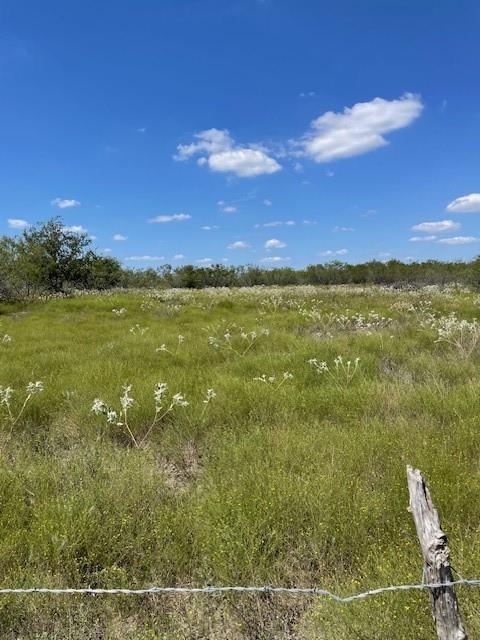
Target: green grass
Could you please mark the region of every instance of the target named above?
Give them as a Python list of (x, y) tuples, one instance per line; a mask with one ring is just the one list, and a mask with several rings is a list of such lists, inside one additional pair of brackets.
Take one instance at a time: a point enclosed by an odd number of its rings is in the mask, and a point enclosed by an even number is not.
[[(14, 387), (13, 406), (20, 407), (28, 381), (42, 380), (46, 391), (33, 397), (13, 430), (0, 405), (0, 586), (115, 586), (237, 584), (318, 585), (346, 594), (388, 584), (422, 581), (421, 556), (408, 506), (405, 464), (417, 465), (426, 475), (451, 546), (453, 566), (465, 577), (480, 574), (480, 415), (479, 353), (465, 360), (450, 346), (436, 342), (436, 331), (422, 326), (421, 301), (428, 301), (436, 315), (456, 311), (460, 318), (473, 319), (479, 311), (480, 296), (464, 291), (393, 292), (378, 288), (298, 288), (241, 291), (169, 292), (94, 295), (0, 309), (0, 339), (6, 332), (13, 340), (0, 346), (0, 385)], [(248, 596), (152, 596), (146, 597), (0, 596), (0, 637), (10, 639), (233, 639), (314, 640), (434, 638), (427, 592), (390, 594), (344, 606), (306, 597)], [(190, 405), (173, 409), (138, 449), (121, 426), (111, 425), (90, 410), (95, 397), (117, 408), (123, 385), (133, 384), (129, 425), (138, 440), (146, 432), (154, 414), (153, 388), (157, 382), (168, 382), (170, 393), (183, 392)], [(372, 332), (334, 329), (326, 336), (319, 324), (298, 310), (320, 309), (320, 315), (376, 312), (392, 319), (387, 327)], [(208, 345), (208, 336), (236, 326), (248, 331), (269, 329), (243, 357)], [(331, 366), (337, 355), (360, 360), (359, 370), (349, 385), (314, 371), (307, 361), (314, 356)], [(471, 638), (480, 635), (480, 591), (460, 589), (460, 604)], [(252, 379), (263, 374), (281, 376), (286, 370), (295, 376), (276, 389)], [(175, 355), (155, 351), (163, 342), (174, 352), (179, 334), (186, 337)], [(208, 387), (218, 395), (206, 408), (203, 403)], [(148, 329), (143, 335), (129, 332), (137, 324)], [(127, 313), (117, 316), (111, 310), (123, 307)]]

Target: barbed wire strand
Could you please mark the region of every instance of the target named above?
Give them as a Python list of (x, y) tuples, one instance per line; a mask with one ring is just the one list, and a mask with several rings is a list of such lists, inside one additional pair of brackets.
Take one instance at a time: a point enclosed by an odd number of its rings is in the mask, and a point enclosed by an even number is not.
[(426, 583), (395, 585), (376, 588), (363, 592), (347, 596), (342, 596), (328, 590), (317, 587), (306, 588), (263, 586), (216, 586), (194, 587), (160, 587), (154, 586), (140, 589), (118, 588), (53, 588), (41, 587), (19, 588), (0, 588), (0, 595), (44, 594), (65, 595), (133, 595), (138, 596), (152, 594), (206, 594), (229, 593), (290, 594), (318, 596), (329, 598), (338, 603), (347, 604), (357, 600), (361, 600), (386, 593), (416, 590), (435, 589), (458, 586), (480, 587), (480, 579), (463, 579), (440, 583)]

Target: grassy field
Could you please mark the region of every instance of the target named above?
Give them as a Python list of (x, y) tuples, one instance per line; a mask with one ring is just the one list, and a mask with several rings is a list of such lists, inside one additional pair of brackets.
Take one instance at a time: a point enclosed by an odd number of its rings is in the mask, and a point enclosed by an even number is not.
[[(347, 594), (382, 585), (422, 581), (422, 561), (408, 506), (405, 467), (410, 462), (426, 474), (452, 548), (453, 565), (464, 577), (480, 575), (480, 329), (473, 320), (480, 312), (480, 294), (463, 290), (398, 291), (379, 288), (275, 288), (87, 295), (15, 307), (4, 305), (0, 311), (0, 586), (120, 586), (232, 584), (318, 585)], [(346, 606), (302, 596), (43, 596), (0, 596), (0, 637), (7, 639), (273, 639), (434, 639), (427, 592), (384, 595)], [(459, 589), (460, 605), (471, 637), (480, 637), (480, 590)]]

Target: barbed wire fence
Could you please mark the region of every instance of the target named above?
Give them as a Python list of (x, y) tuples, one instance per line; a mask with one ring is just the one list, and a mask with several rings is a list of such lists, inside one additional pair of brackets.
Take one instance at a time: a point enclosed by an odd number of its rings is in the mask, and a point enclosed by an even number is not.
[(419, 583), (384, 586), (349, 595), (341, 595), (321, 587), (245, 586), (214, 586), (192, 587), (183, 586), (171, 587), (154, 586), (134, 589), (126, 588), (88, 588), (34, 587), (0, 588), (0, 595), (24, 595), (39, 594), (62, 595), (118, 595), (135, 596), (173, 594), (261, 594), (324, 597), (340, 604), (347, 604), (384, 594), (417, 590), (429, 590), (430, 596), (431, 608), (437, 634), (439, 640), (469, 640), (461, 619), (455, 590), (455, 586), (480, 587), (480, 578), (464, 578), (454, 579), (450, 562), (450, 552), (447, 542), (447, 538), (440, 525), (438, 513), (434, 506), (425, 478), (419, 470), (407, 466), (407, 476), (410, 499), (409, 509), (412, 513), (424, 560), (423, 581)]
[(316, 596), (325, 597), (341, 604), (345, 604), (387, 593), (416, 590), (444, 589), (448, 587), (461, 586), (480, 587), (480, 579), (475, 578), (471, 579), (460, 579), (449, 582), (406, 584), (385, 586), (372, 589), (367, 591), (344, 596), (320, 587), (301, 588), (293, 587), (279, 587), (267, 585), (261, 586), (215, 586), (193, 587), (161, 587), (155, 586), (137, 589), (121, 588), (55, 588), (41, 587), (19, 588), (0, 588), (0, 595), (10, 594), (19, 595), (25, 594), (82, 595), (117, 595), (140, 596), (152, 594), (219, 594), (226, 593), (281, 594)]

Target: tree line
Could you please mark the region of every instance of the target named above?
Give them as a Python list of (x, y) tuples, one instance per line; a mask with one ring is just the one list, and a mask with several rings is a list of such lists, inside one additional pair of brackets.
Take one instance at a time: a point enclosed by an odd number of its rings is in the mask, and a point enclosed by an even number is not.
[(26, 229), (17, 237), (4, 236), (0, 238), (0, 299), (7, 300), (21, 299), (49, 293), (65, 294), (74, 289), (103, 290), (117, 287), (138, 288), (176, 287), (180, 288), (231, 287), (264, 285), (333, 284), (370, 284), (422, 286), (428, 284), (443, 285), (457, 283), (476, 287), (480, 286), (480, 256), (471, 261), (444, 262), (435, 260), (405, 263), (398, 260), (380, 261), (374, 260), (358, 264), (351, 264), (339, 261), (310, 265), (303, 269), (296, 269), (286, 266), (275, 268), (262, 268), (256, 265), (230, 266), (215, 264), (208, 266), (183, 265), (175, 268), (167, 264), (158, 268), (138, 269), (124, 268), (117, 259), (100, 255), (93, 250), (91, 240), (86, 233), (78, 233), (66, 228), (60, 218), (53, 218), (47, 222)]

